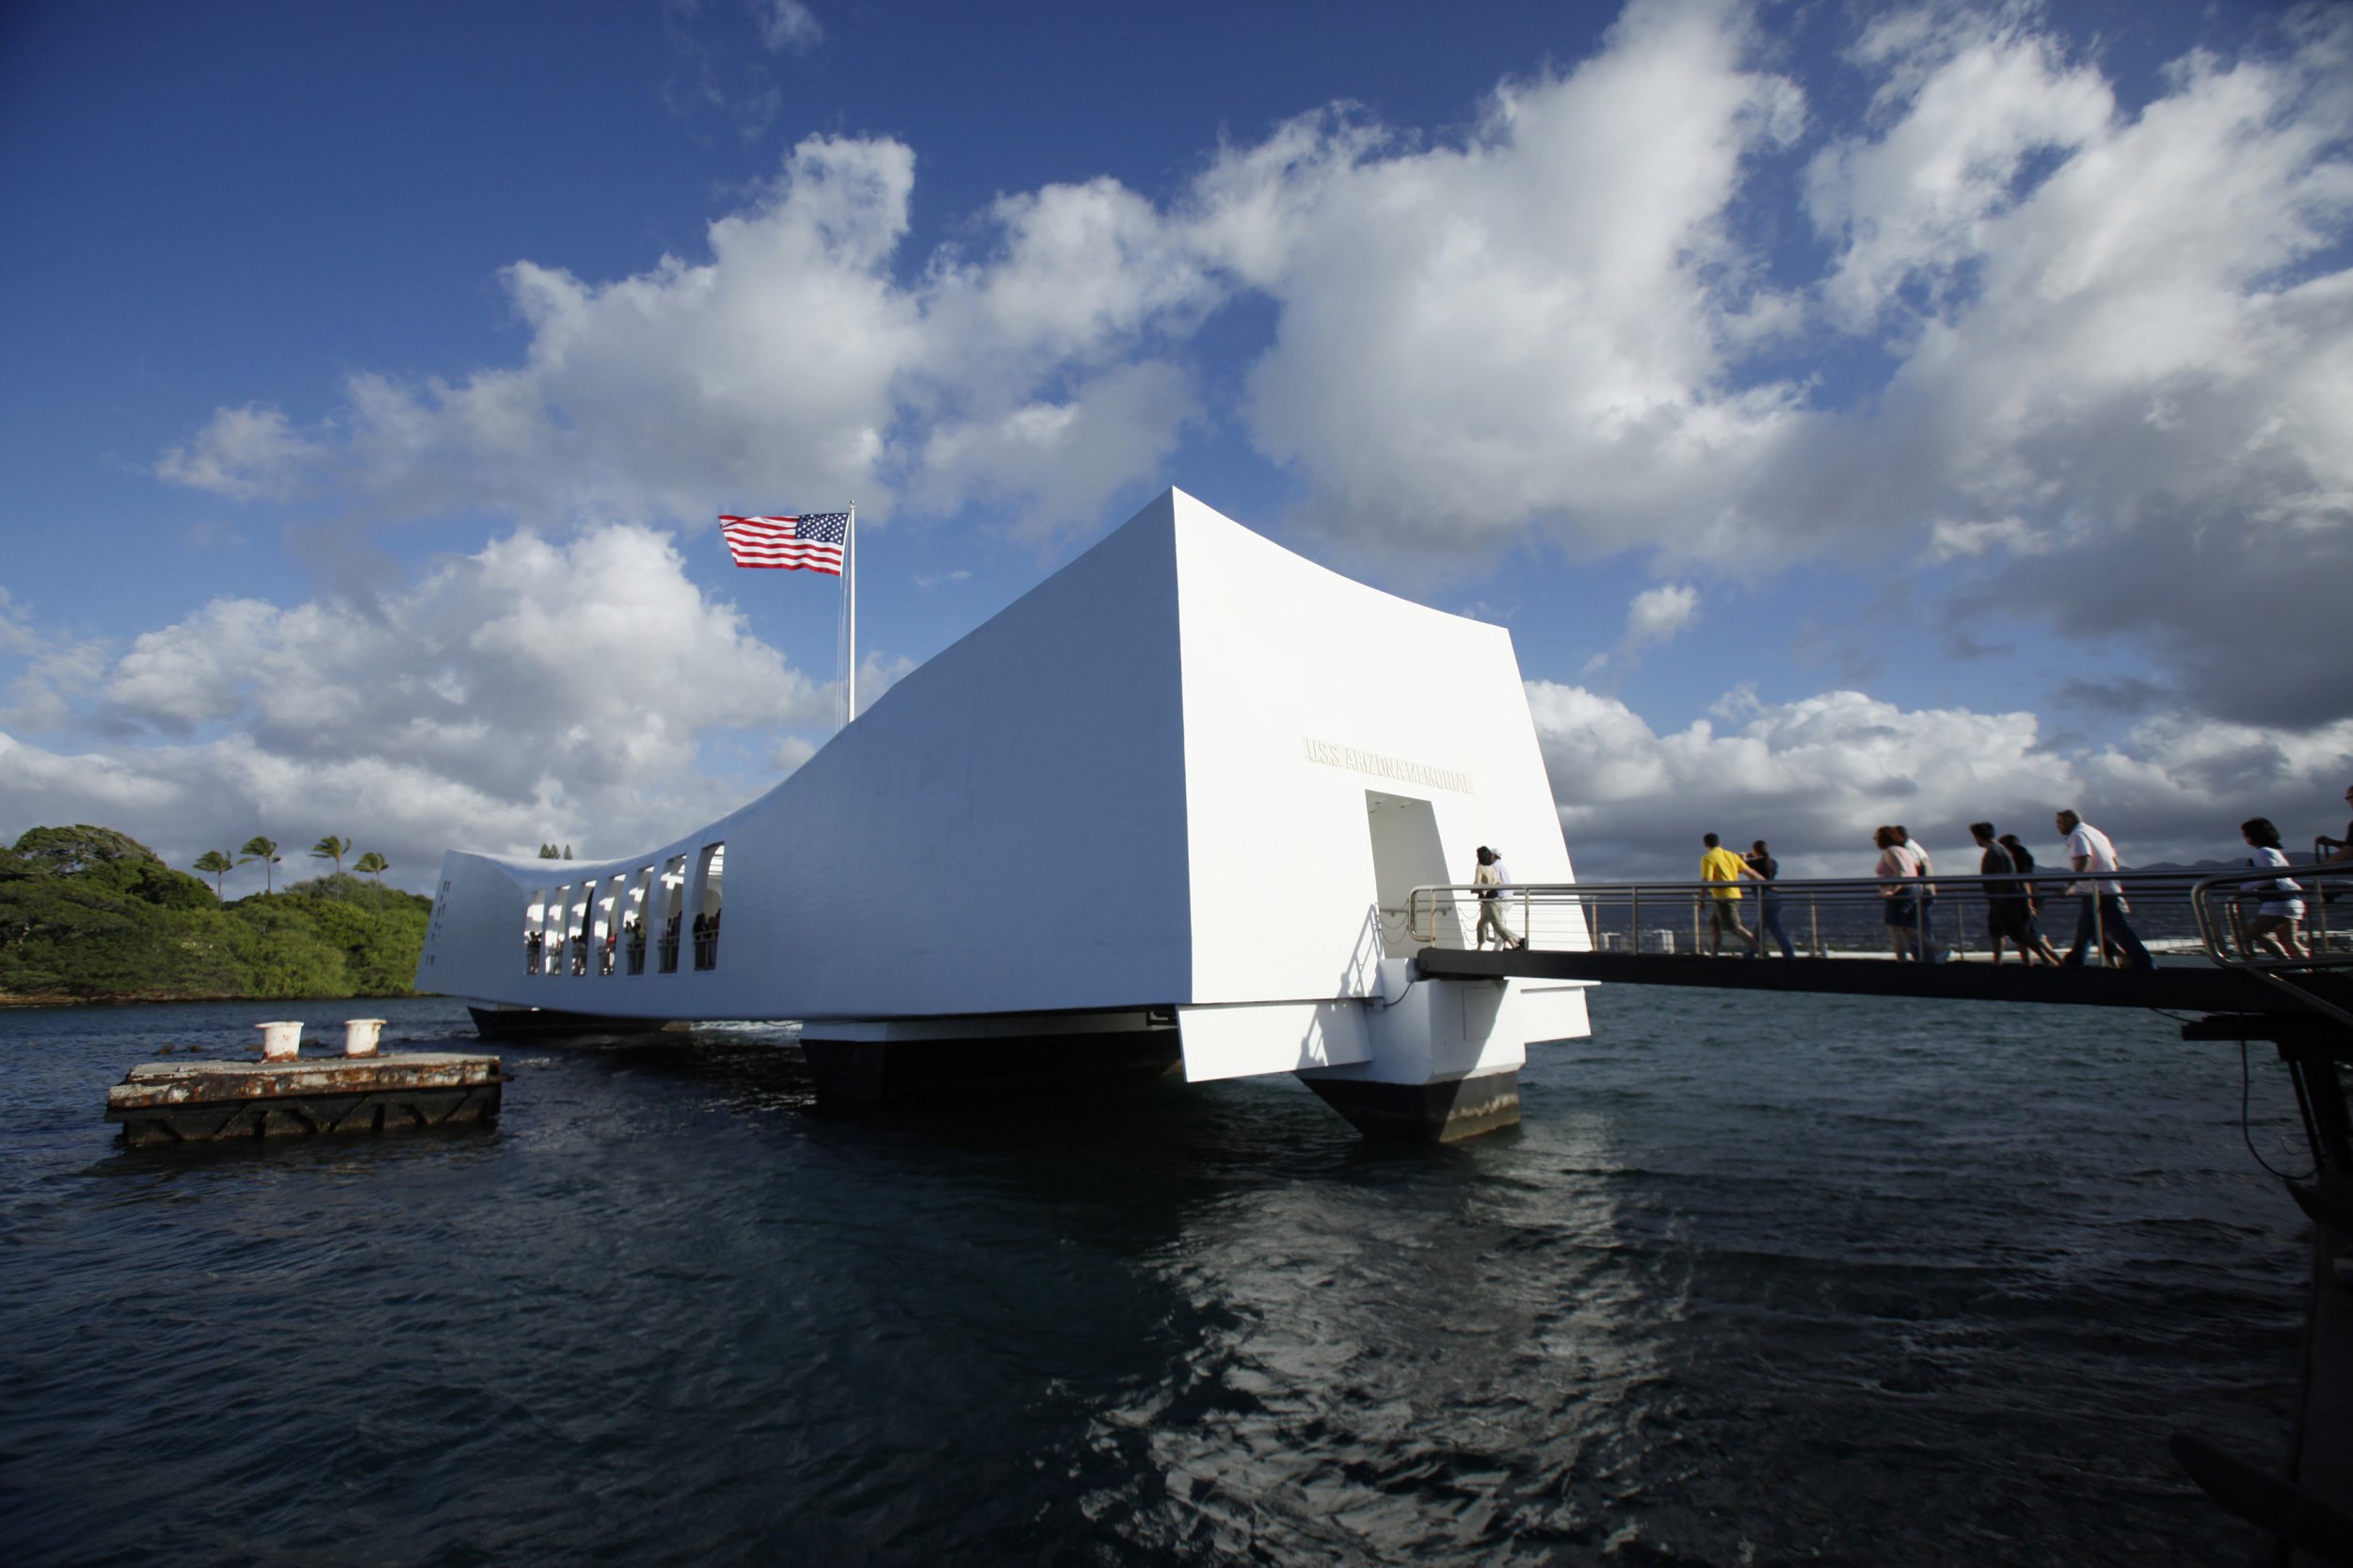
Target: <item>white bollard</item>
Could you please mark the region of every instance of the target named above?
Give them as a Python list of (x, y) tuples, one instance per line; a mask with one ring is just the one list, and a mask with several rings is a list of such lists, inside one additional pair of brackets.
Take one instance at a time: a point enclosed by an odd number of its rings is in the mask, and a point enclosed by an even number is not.
[(303, 1022), (296, 1020), (264, 1022), (254, 1026), (264, 1032), (263, 1054), (264, 1061), (280, 1061), (296, 1059), (298, 1055)]
[(346, 1035), (344, 1052), (347, 1057), (364, 1057), (376, 1055), (380, 1032), (386, 1021), (379, 1018), (345, 1019)]

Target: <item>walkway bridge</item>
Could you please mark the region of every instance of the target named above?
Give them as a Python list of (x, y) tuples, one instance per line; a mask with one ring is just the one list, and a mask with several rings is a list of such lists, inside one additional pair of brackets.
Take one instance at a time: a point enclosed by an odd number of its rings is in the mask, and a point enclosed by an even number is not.
[[(2080, 909), (2091, 916), (2082, 965), (2026, 963), (2013, 945), (2005, 960), (1991, 952), (1987, 936), (1991, 904), (1984, 879), (1943, 877), (1923, 885), (1867, 878), (1741, 884), (1737, 902), (1721, 900), (1724, 883), (1656, 882), (1506, 887), (1495, 901), (1516, 947), (1479, 946), (1481, 888), (1466, 885), (1417, 887), (1403, 912), (1420, 978), (1609, 982), (1780, 992), (2140, 1008), (2180, 1015), (2184, 1040), (2274, 1043), (2290, 1069), (2317, 1172), (2339, 1179), (2353, 1208), (2353, 1115), (2342, 1069), (2353, 1055), (2353, 865), (2293, 867), (2309, 917), (2300, 957), (2257, 952), (2249, 939), (2261, 880), (2247, 869), (2221, 873), (2120, 872), (2103, 880), (2121, 888), (2136, 937), (2151, 945), (2153, 964), (2121, 964), (2121, 934), (2108, 932), (2099, 902), (2073, 895), (2073, 877), (2003, 879), (1997, 897), (2022, 887), (2061, 928), (2041, 933), (2056, 951), (2074, 941)], [(1929, 959), (1898, 958), (1888, 932), (1891, 904), (1917, 930)], [(1730, 903), (1752, 942), (1716, 931), (1711, 908)]]
[[(2258, 952), (2249, 937), (2263, 880), (2247, 869), (2219, 873), (2120, 872), (2100, 880), (2121, 888), (2135, 937), (2151, 945), (2153, 963), (2123, 963), (2123, 934), (2109, 932), (2100, 902), (2073, 895), (2074, 877), (1945, 877), (1924, 882), (1862, 878), (1739, 884), (1737, 900), (1723, 899), (1726, 884), (1701, 882), (1579, 883), (1503, 888), (1492, 901), (1514, 946), (1481, 946), (1481, 888), (1467, 885), (1417, 887), (1401, 912), (1420, 979), (1580, 981), (1882, 997), (2142, 1008), (2180, 1015), (2185, 1040), (2273, 1042), (2289, 1068), (2317, 1174), (2353, 1217), (2353, 1121), (2344, 1071), (2353, 1054), (2353, 865), (2292, 867), (2309, 917), (2298, 956)], [(2089, 917), (2082, 965), (2025, 963), (2013, 945), (2006, 962), (1989, 950), (1990, 897), (2015, 898), (2021, 889), (2066, 929), (2042, 934), (2055, 945), (2075, 940), (2079, 911)], [(1713, 912), (1729, 904), (1749, 941), (1720, 930)], [(1910, 932), (1914, 955), (1900, 958), (1889, 931)]]
[[(1712, 934), (1710, 909), (1726, 885), (1698, 882), (1587, 883), (1504, 888), (1497, 901), (1505, 926), (1524, 947), (1481, 948), (1476, 931), (1481, 889), (1467, 885), (1418, 887), (1402, 911), (1420, 975), (1430, 978), (1518, 977), (1775, 991), (2126, 1007), (2262, 1017), (2272, 1032), (2353, 1032), (2353, 897), (2339, 910), (2329, 901), (2353, 893), (2353, 866), (2293, 868), (2309, 908), (2306, 958), (2250, 955), (2246, 936), (2256, 896), (2244, 891), (2253, 873), (2121, 872), (2108, 879), (2122, 887), (2135, 930), (2158, 959), (2153, 967), (2125, 967), (2099, 913), (2082, 967), (2025, 963), (2012, 946), (1998, 962), (1987, 948), (1988, 897), (1977, 876), (1934, 878), (1932, 897), (1919, 900), (1917, 888), (1873, 878), (1741, 883), (1737, 919), (1762, 942)], [(2041, 933), (2061, 952), (2072, 942), (2081, 899), (2067, 892), (2071, 877), (2021, 878), (2053, 926)], [(1931, 962), (1896, 958), (1885, 915), (1898, 898), (1921, 920)], [(1790, 958), (1766, 931), (1776, 925), (1788, 937)]]
[[(2353, 1561), (2353, 1125), (2345, 1079), (2353, 1045), (2353, 865), (2292, 867), (2307, 910), (2303, 957), (2256, 953), (2249, 941), (2259, 883), (2252, 872), (2121, 873), (2129, 921), (2157, 956), (2153, 966), (2107, 967), (2107, 936), (2095, 902), (2083, 968), (1993, 961), (1987, 947), (1987, 884), (1976, 877), (1940, 879), (1922, 923), (1930, 961), (1897, 960), (1885, 916), (1891, 902), (1916, 900), (1921, 885), (1864, 879), (1741, 884), (1738, 923), (1753, 933), (1769, 920), (1787, 935), (1790, 958), (1770, 936), (1753, 957), (1728, 933), (1716, 939), (1724, 956), (1705, 956), (1721, 884), (1659, 882), (1509, 887), (1495, 903), (1516, 946), (1480, 948), (1480, 888), (1462, 885), (1416, 888), (1405, 909), (1383, 912), (1416, 942), (1415, 972), (1430, 980), (1592, 981), (1865, 996), (2146, 1008), (2182, 1015), (2183, 1039), (2274, 1043), (2289, 1072), (2313, 1167), (2311, 1180), (2285, 1183), (2313, 1225), (2314, 1272), (2298, 1419), (2283, 1472), (2185, 1432), (2169, 1440), (2173, 1456), (2212, 1498), (2271, 1534), (2278, 1562)], [(2054, 923), (2053, 943), (2072, 944), (2083, 901), (2068, 892), (2073, 877), (2023, 879)], [(2005, 878), (1993, 891), (2013, 897), (2021, 883)]]

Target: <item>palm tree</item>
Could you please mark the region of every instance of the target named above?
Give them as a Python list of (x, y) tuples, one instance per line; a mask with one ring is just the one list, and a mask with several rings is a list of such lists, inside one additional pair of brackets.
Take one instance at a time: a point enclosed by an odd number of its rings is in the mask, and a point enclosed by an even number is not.
[(312, 858), (332, 858), (337, 874), (341, 872), (343, 856), (351, 852), (351, 841), (330, 834), (319, 840), (310, 853)]
[(210, 849), (194, 862), (192, 868), (204, 874), (214, 874), (216, 879), (216, 898), (225, 898), (225, 873), (234, 867), (235, 862), (224, 852)]
[(278, 854), (279, 844), (265, 836), (257, 835), (246, 842), (239, 851), (240, 864), (261, 861), (265, 866), (265, 891), (274, 891), (274, 866), (281, 861)]
[(380, 888), (381, 882), (381, 872), (390, 868), (390, 862), (379, 852), (368, 851), (355, 861), (354, 872), (373, 875)]

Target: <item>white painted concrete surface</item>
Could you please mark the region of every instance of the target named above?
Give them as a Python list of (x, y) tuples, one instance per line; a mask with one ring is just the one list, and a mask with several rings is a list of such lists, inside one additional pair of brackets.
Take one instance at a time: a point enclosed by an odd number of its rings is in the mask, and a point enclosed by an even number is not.
[[(983, 1032), (975, 1018), (1177, 1008), (1191, 1078), (1327, 1068), (1449, 1076), (1493, 1070), (1529, 1041), (1586, 1033), (1582, 994), (1574, 988), (1403, 982), (1402, 903), (1413, 885), (1467, 881), (1479, 843), (1499, 846), (1516, 882), (1566, 882), (1573, 877), (1508, 632), (1379, 592), (1314, 565), (1172, 489), (1086, 553), (891, 689), (790, 778), (728, 817), (648, 852), (590, 863), (448, 855), (417, 985), (478, 1001), (656, 1019), (796, 1018), (885, 1039)], [(680, 968), (659, 974), (655, 908), (644, 974), (628, 975), (621, 942), (609, 976), (594, 945), (585, 974), (525, 972), (526, 912), (552, 890), (660, 871), (682, 861)], [(707, 847), (724, 842), (724, 914), (713, 968), (694, 969), (691, 930)]]

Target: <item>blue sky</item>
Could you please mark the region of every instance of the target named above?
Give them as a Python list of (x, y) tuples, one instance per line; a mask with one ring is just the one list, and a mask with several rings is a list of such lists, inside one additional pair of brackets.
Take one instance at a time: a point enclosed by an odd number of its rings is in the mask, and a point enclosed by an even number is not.
[(824, 739), (835, 610), (824, 583), (728, 569), (711, 522), (717, 511), (861, 505), (861, 647), (876, 685), (938, 651), (1172, 483), (1331, 566), (1513, 630), (1573, 852), (1589, 874), (1679, 870), (1700, 830), (1770, 837), (1803, 868), (1851, 871), (1878, 821), (1957, 846), (1979, 814), (2043, 833), (2053, 805), (2076, 803), (2144, 859), (2227, 853), (2245, 814), (2334, 833), (2353, 753), (2339, 589), (2353, 560), (2353, 31), (2347, 8), (2145, 4), (1870, 7), (1664, 0), (1622, 6), (970, 8), (652, 0), (631, 7), (18, 6), (0, 22), (1, 361), (0, 833), (69, 818), (124, 826), (180, 861), (249, 837), (354, 836), (422, 884), (441, 847), (635, 849), (746, 798)]

